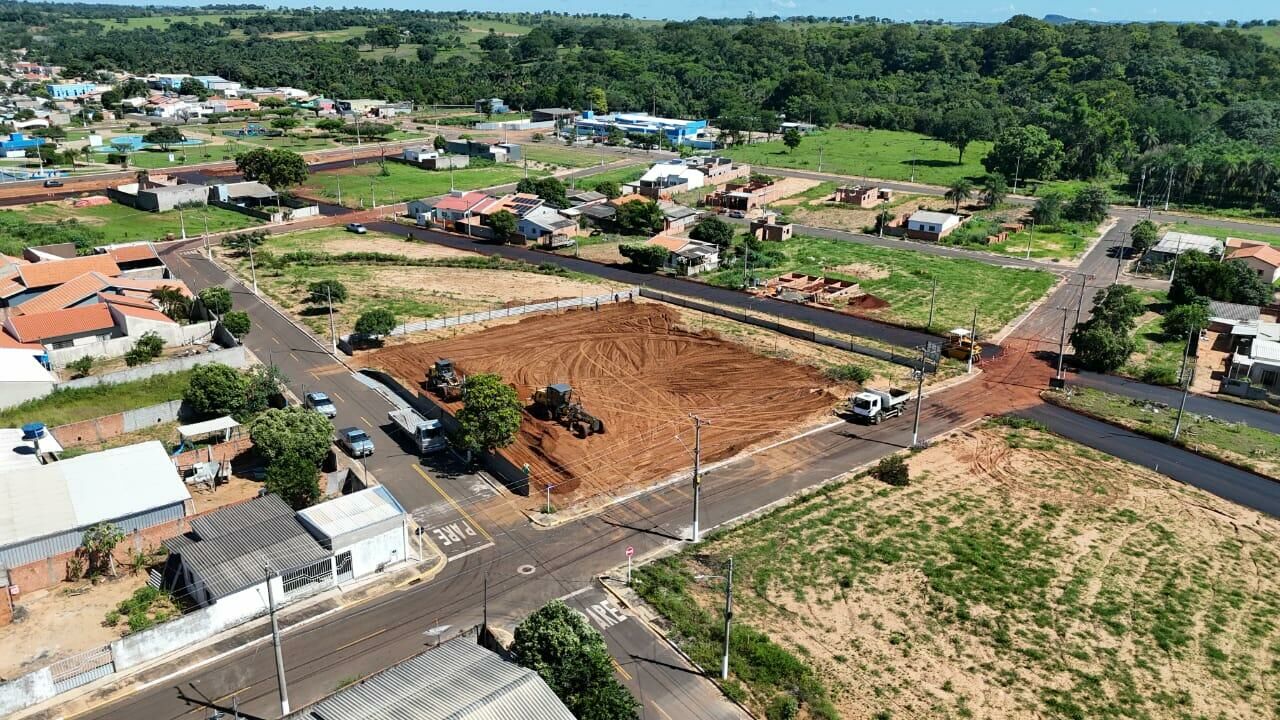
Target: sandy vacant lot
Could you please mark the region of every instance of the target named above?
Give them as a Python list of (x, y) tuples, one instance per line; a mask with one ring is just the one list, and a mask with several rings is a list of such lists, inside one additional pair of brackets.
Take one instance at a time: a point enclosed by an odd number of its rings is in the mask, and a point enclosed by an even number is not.
[(465, 373), (494, 372), (513, 384), (522, 400), (530, 398), (535, 388), (568, 381), (588, 411), (604, 420), (606, 433), (581, 439), (562, 426), (525, 414), (517, 441), (503, 451), (517, 466), (529, 463), (533, 490), (539, 494), (549, 482), (561, 498), (585, 496), (657, 480), (691, 465), (692, 412), (711, 422), (702, 432), (704, 462), (728, 457), (747, 447), (829, 413), (840, 395), (839, 388), (811, 367), (757, 355), (710, 332), (693, 333), (678, 327), (680, 319), (675, 310), (658, 304), (625, 304), (532, 317), (520, 322), (438, 342), (393, 347), (362, 357), (368, 366), (384, 369), (410, 388), (419, 388), (428, 364), (440, 357), (452, 358)]
[[(757, 629), (793, 652), (825, 685), (838, 717), (1124, 718), (1274, 718), (1280, 653), (1280, 556), (1275, 548), (1280, 522), (1038, 430), (993, 425), (966, 432), (911, 458), (912, 485), (894, 489), (869, 477), (855, 479), (735, 530), (673, 562), (685, 573), (719, 571), (710, 558), (736, 558), (737, 620)], [(759, 709), (787, 689), (740, 677), (752, 694), (752, 706)], [(719, 591), (689, 582), (687, 587), (714, 621)]]

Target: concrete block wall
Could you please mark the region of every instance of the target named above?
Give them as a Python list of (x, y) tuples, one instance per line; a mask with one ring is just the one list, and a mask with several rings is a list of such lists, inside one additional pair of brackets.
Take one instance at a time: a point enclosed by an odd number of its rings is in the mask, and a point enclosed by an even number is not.
[(64, 448), (81, 447), (101, 442), (114, 437), (155, 425), (178, 420), (182, 413), (182, 400), (173, 400), (168, 402), (51, 428), (51, 431)]
[(180, 358), (176, 358), (106, 374), (76, 379), (58, 384), (58, 388), (90, 387), (103, 384), (113, 384), (142, 379), (156, 375), (187, 370), (200, 365), (211, 363), (219, 363), (238, 368), (243, 368), (249, 364), (247, 354), (243, 346), (234, 347)]
[(0, 685), (0, 716), (5, 716), (53, 697), (57, 695), (51, 670), (47, 667), (14, 679)]

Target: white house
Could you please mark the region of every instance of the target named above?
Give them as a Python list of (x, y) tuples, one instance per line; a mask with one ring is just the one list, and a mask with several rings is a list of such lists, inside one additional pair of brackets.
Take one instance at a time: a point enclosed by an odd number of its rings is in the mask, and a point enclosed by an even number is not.
[(942, 239), (960, 225), (961, 217), (952, 213), (936, 212), (920, 210), (910, 214), (907, 223), (908, 233), (933, 239)]
[(719, 267), (719, 249), (715, 244), (686, 238), (660, 234), (649, 240), (649, 244), (656, 245), (665, 248), (668, 252), (664, 267), (680, 275), (689, 276), (714, 270)]
[(517, 226), (517, 231), (528, 240), (534, 242), (549, 242), (552, 246), (556, 245), (556, 238), (567, 238), (576, 233), (577, 223), (553, 208), (541, 204), (518, 219)]
[[(56, 379), (36, 358), (37, 353), (32, 350), (19, 347), (0, 347), (0, 408), (8, 408), (29, 400), (45, 396), (53, 391)], [(38, 353), (43, 354), (43, 348)]]
[(704, 173), (690, 167), (681, 159), (675, 159), (653, 165), (638, 181), (639, 193), (648, 197), (658, 197), (663, 191), (676, 192), (684, 192), (703, 187), (706, 179)]
[(404, 561), (408, 558), (408, 514), (384, 486), (375, 486), (303, 509), (297, 513), (298, 520), (324, 548), (332, 552), (334, 559), (335, 581), (340, 583), (381, 571), (388, 566)]
[(1268, 284), (1275, 283), (1280, 277), (1280, 251), (1268, 244), (1250, 244), (1230, 252), (1226, 258), (1230, 260), (1238, 260), (1244, 263), (1257, 273)]

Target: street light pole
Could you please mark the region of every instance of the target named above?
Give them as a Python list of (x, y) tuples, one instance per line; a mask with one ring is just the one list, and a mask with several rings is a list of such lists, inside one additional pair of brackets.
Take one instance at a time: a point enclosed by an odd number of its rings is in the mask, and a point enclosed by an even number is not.
[(978, 312), (977, 306), (975, 306), (973, 315), (972, 328), (970, 338), (970, 346), (968, 354), (968, 358), (966, 374), (971, 374), (973, 366), (973, 357), (977, 348), (976, 333), (976, 328)]
[(1187, 367), (1190, 350), (1199, 332), (1198, 328), (1193, 327), (1190, 331), (1187, 343), (1184, 351), (1180, 373), (1180, 379), (1183, 385), (1183, 390), (1171, 440), (1177, 442), (1180, 432), (1191, 379), (1194, 374), (1194, 365), (1188, 373)]
[(337, 353), (336, 336), (334, 321), (331, 293), (331, 284), (326, 284), (326, 293), (328, 308), (328, 317), (332, 348), (335, 355)]
[(1060, 340), (1059, 355), (1057, 365), (1057, 379), (1060, 380), (1063, 378), (1063, 369), (1065, 349), (1065, 343), (1067, 331), (1068, 307), (1063, 307), (1063, 320)]
[(264, 567), (265, 574), (275, 657), (280, 702), (282, 715), (286, 716), (290, 714), (290, 705), (288, 699), (282, 648), (277, 619), (272, 582), (273, 574), (270, 567)]
[(693, 416), (695, 435), (694, 449), (693, 484), (693, 521), (691, 535), (691, 543), (700, 543), (700, 496), (701, 474), (701, 429), (703, 425), (710, 424), (694, 414)]
[(931, 299), (928, 319), (927, 323), (926, 332), (931, 331), (932, 322), (933, 322), (936, 303), (937, 291), (937, 281), (935, 276), (932, 280), (932, 284)]
[(258, 296), (258, 287), (256, 277), (256, 266), (253, 251), (253, 238), (251, 237), (246, 241), (249, 251), (249, 255), (251, 266), (252, 289), (254, 294)]
[(730, 636), (732, 613), (733, 556), (729, 556), (727, 564), (726, 580), (723, 653), (721, 667), (721, 681), (728, 680), (729, 668)]
[(1129, 235), (1129, 231), (1123, 231), (1121, 235), (1121, 239), (1119, 247), (1117, 250), (1117, 262), (1114, 283), (1118, 284), (1120, 275), (1124, 260), (1128, 242)]
[(914, 417), (911, 447), (917, 447), (919, 443), (919, 430), (923, 400), (923, 381), (925, 374), (926, 353), (927, 347), (921, 346), (921, 355), (920, 366), (916, 373), (917, 385), (916, 405)]
[(1034, 234), (1034, 220), (1029, 225), (1029, 234), (1025, 257), (1025, 259), (1030, 259)]

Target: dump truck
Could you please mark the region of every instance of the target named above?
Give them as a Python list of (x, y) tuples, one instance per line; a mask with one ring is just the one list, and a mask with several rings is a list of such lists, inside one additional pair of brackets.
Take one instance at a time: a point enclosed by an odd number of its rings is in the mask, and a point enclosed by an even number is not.
[(900, 415), (909, 403), (911, 395), (909, 390), (891, 388), (886, 392), (869, 388), (850, 397), (847, 410), (854, 416), (870, 424), (879, 424), (882, 420)]
[(435, 361), (427, 374), (427, 385), (429, 390), (437, 394), (445, 401), (452, 401), (462, 399), (463, 385), (465, 378), (457, 369), (452, 360), (442, 358)]
[(536, 390), (530, 402), (535, 416), (560, 423), (580, 437), (585, 437), (591, 434), (605, 432), (604, 424), (600, 419), (588, 413), (582, 405), (574, 400), (572, 387), (565, 383), (558, 383)]
[(394, 425), (410, 439), (420, 455), (439, 451), (448, 447), (448, 442), (444, 434), (443, 426), (439, 420), (427, 419), (411, 408), (389, 411), (388, 417)]
[(980, 344), (971, 335), (970, 330), (963, 328), (957, 328), (950, 331), (947, 335), (945, 344), (943, 348), (943, 354), (949, 358), (968, 361), (971, 353), (975, 359), (981, 354), (982, 349)]

